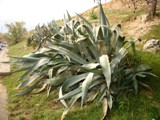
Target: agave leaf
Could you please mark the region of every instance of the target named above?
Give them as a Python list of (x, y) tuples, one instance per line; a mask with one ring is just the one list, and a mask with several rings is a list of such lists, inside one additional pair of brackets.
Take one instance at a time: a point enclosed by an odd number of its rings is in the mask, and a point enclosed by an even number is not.
[(48, 51), (49, 50), (44, 48), (36, 52), (32, 53), (29, 54), (24, 56), (25, 57), (29, 57), (37, 59), (43, 57), (48, 57), (48, 55), (44, 54), (43, 53)]
[(103, 98), (103, 103), (102, 101), (103, 105), (102, 103), (103, 107), (103, 116), (101, 120), (106, 120), (107, 113), (108, 109), (108, 103), (106, 98)]
[(83, 26), (87, 32), (93, 43), (95, 43), (95, 40), (92, 30), (88, 29), (90, 28), (85, 25), (83, 25)]
[(113, 34), (114, 36), (112, 44), (113, 49), (115, 50), (116, 48), (118, 38), (118, 34), (116, 30), (113, 30)]
[(107, 18), (106, 17), (102, 7), (102, 5), (100, 2), (99, 7), (99, 14), (101, 26), (105, 26), (107, 27), (102, 27), (102, 30), (105, 43), (107, 46), (107, 53), (109, 53), (110, 49), (110, 40), (108, 38), (109, 33), (109, 29), (107, 29), (111, 27), (110, 26)]
[(146, 75), (141, 73), (137, 73), (135, 76), (135, 77), (138, 76), (144, 78), (148, 75)]
[(98, 51), (98, 50), (97, 46), (93, 45), (95, 44), (89, 40), (86, 40), (86, 42), (89, 48), (97, 61), (98, 62), (99, 62), (99, 58), (100, 54)]
[(65, 30), (67, 31), (64, 31), (68, 34), (72, 34), (73, 28), (70, 28), (67, 23), (65, 26)]
[(106, 82), (101, 79), (93, 79), (93, 81), (90, 87), (91, 88), (92, 88), (101, 84), (104, 84)]
[(109, 22), (105, 15), (104, 11), (103, 10), (101, 2), (99, 5), (99, 14), (101, 25), (106, 25), (109, 29), (110, 27)]
[(94, 29), (95, 33), (94, 33), (96, 40), (103, 40), (103, 35), (101, 26), (96, 27)]
[(48, 73), (49, 79), (53, 78), (53, 68), (52, 68), (48, 70)]
[(30, 57), (22, 56), (24, 57), (14, 56), (8, 56), (11, 58), (15, 58), (23, 61), (24, 62), (35, 62), (39, 59), (38, 58)]
[(103, 85), (102, 83), (101, 88), (99, 95), (97, 99), (97, 103), (98, 103), (103, 99), (106, 94), (107, 90), (107, 87), (104, 83)]
[(74, 28), (75, 30), (74, 24), (74, 20), (69, 20), (71, 21), (67, 23), (68, 26), (71, 30), (72, 31), (71, 34), (74, 34)]
[(71, 58), (75, 61), (81, 64), (86, 64), (87, 62), (82, 58), (78, 55), (73, 52), (71, 52), (71, 51), (67, 49), (56, 45), (52, 45), (52, 47), (53, 48), (49, 47), (50, 48), (59, 52), (60, 52), (65, 55), (69, 56)]
[(29, 85), (39, 77), (40, 77), (40, 74), (36, 73), (33, 73), (35, 74), (31, 76), (30, 79), (24, 81), (18, 85), (18, 88), (22, 88), (28, 86)]
[(135, 90), (136, 96), (138, 93), (138, 82), (135, 76), (133, 80), (133, 85)]
[(130, 46), (127, 47), (129, 48), (131, 46), (132, 50), (134, 54), (136, 53), (135, 44), (135, 42), (131, 40), (130, 42), (129, 40), (130, 44)]
[(89, 61), (93, 60), (92, 59), (92, 58), (88, 50), (87, 49), (86, 45), (86, 41), (81, 41), (81, 43), (80, 41), (78, 45), (79, 51), (80, 52), (83, 57), (84, 55), (84, 59), (85, 58)]
[(68, 61), (64, 59), (55, 59), (50, 61), (46, 64), (51, 66), (61, 64), (68, 63)]
[(65, 110), (61, 116), (61, 119), (59, 120), (65, 120), (66, 115), (68, 114), (69, 110), (67, 110), (69, 109)]
[(82, 94), (81, 107), (83, 106), (84, 102), (84, 101), (86, 98), (87, 93), (90, 86), (92, 82), (94, 73), (89, 73), (84, 81), (83, 80), (82, 87)]
[(81, 66), (81, 68), (89, 70), (94, 69), (100, 65), (99, 63), (88, 63), (90, 64), (85, 64)]
[(91, 91), (88, 95), (88, 97), (86, 101), (88, 102), (92, 102), (94, 99), (95, 101), (95, 99), (98, 95), (99, 92), (97, 91)]
[(87, 77), (88, 73), (83, 73), (85, 74), (78, 75), (72, 76), (74, 77), (69, 77), (64, 83), (62, 87), (64, 91), (68, 90), (68, 88), (74, 85)]
[(80, 38), (83, 37), (81, 38), (86, 37), (86, 33), (84, 32), (86, 32), (83, 26), (85, 25), (81, 24), (77, 27), (76, 27), (75, 31), (75, 35)]
[(24, 75), (23, 75), (17, 80), (23, 80), (24, 79), (34, 72), (34, 70), (41, 66), (42, 65), (46, 64), (49, 60), (49, 58), (43, 58), (41, 59), (36, 63), (33, 65), (31, 69), (27, 71)]
[(108, 90), (106, 96), (107, 100), (109, 109), (111, 109), (113, 104), (112, 96)]
[(68, 66), (63, 66), (59, 68), (56, 74), (58, 75), (67, 70), (68, 68)]
[(120, 34), (121, 36), (121, 30), (122, 32), (121, 28), (121, 24), (118, 24), (117, 27), (119, 36)]
[(142, 64), (138, 66), (136, 71), (139, 72), (147, 71), (151, 71), (152, 70), (151, 67), (145, 64)]
[[(68, 64), (62, 64), (64, 63), (60, 64), (59, 64), (51, 66), (52, 69), (53, 67), (52, 76), (54, 76), (57, 74), (58, 69), (59, 69), (64, 66), (68, 66)], [(47, 69), (48, 71), (48, 66)], [(44, 71), (45, 71), (45, 70), (44, 69)], [(53, 78), (54, 77), (52, 77), (52, 78)]]
[(58, 44), (58, 45), (63, 47), (67, 49), (73, 50), (74, 48), (74, 46), (70, 44), (66, 43), (68, 42), (63, 41), (59, 43)]
[(57, 41), (58, 42), (60, 42), (64, 40), (64, 36), (62, 36), (62, 35), (58, 33), (56, 34), (51, 38)]
[(73, 20), (72, 19), (68, 11), (67, 12), (67, 16), (69, 21)]
[(36, 93), (40, 93), (41, 92), (45, 89), (48, 84), (43, 84), (43, 86), (37, 91), (36, 92)]
[(48, 89), (47, 90), (47, 96), (48, 98), (52, 87), (52, 85), (49, 85)]
[(59, 86), (61, 84), (65, 81), (65, 76), (64, 78), (62, 77), (58, 78), (60, 77), (56, 78), (58, 77), (52, 77), (54, 78), (44, 80), (44, 83), (47, 84), (55, 86)]
[(61, 98), (63, 97), (62, 88), (63, 87), (60, 87), (59, 92), (59, 97), (60, 102), (68, 109), (68, 107), (64, 99), (60, 99)]
[(78, 43), (82, 41), (86, 40), (86, 37), (81, 37), (77, 39), (76, 42)]
[(39, 81), (38, 81), (31, 86), (21, 92), (20, 92), (14, 95), (18, 96), (22, 96), (28, 94), (30, 92), (35, 88), (36, 88), (36, 86), (41, 82)]
[(57, 20), (52, 20), (50, 24), (47, 25), (51, 28), (49, 29), (53, 31), (54, 28), (54, 32), (57, 33), (58, 33), (60, 29), (59, 30), (60, 27), (56, 21)]
[(112, 59), (111, 64), (111, 70), (113, 74), (115, 68), (120, 62), (127, 53), (127, 52), (125, 48), (121, 48), (115, 57), (115, 58)]
[[(123, 46), (125, 43), (123, 39), (122, 40), (123, 37), (121, 35), (121, 25), (119, 24), (115, 26), (113, 26), (112, 30), (114, 35), (113, 48), (115, 49), (117, 44), (121, 43), (120, 44), (120, 46)], [(118, 30), (116, 30), (117, 27)]]
[(60, 100), (71, 98), (76, 95), (80, 93), (81, 93), (82, 89), (81, 86), (76, 89), (69, 92), (64, 95), (60, 96), (59, 99)]
[(69, 109), (72, 107), (77, 100), (78, 99), (82, 96), (80, 92), (79, 94), (78, 94), (71, 98), (71, 99), (68, 104)]
[(86, 24), (88, 26), (91, 28), (92, 28), (92, 25), (89, 23), (91, 22), (89, 22), (84, 18), (78, 14), (76, 13), (79, 18), (83, 20)]
[(159, 78), (158, 76), (150, 72), (140, 72), (141, 74), (146, 75), (150, 75), (154, 77)]
[(142, 82), (138, 81), (138, 85), (139, 84), (144, 87), (151, 91), (152, 91), (152, 88), (148, 85)]
[(108, 55), (103, 55), (99, 58), (100, 60), (100, 64), (102, 68), (103, 72), (107, 85), (108, 89), (110, 88), (111, 80), (111, 69), (109, 61)]
[(17, 81), (22, 80), (29, 76), (29, 75), (33, 73), (36, 68), (36, 64), (38, 63), (35, 63), (30, 70), (29, 70), (18, 79)]
[[(40, 49), (35, 53), (38, 54), (43, 54), (49, 51), (50, 51), (50, 49), (45, 47), (44, 47)], [(46, 57), (47, 57), (47, 56), (46, 55)]]
[(116, 42), (116, 50), (115, 54), (117, 54), (119, 51), (124, 45), (124, 41), (125, 37), (119, 36), (118, 37), (118, 38)]

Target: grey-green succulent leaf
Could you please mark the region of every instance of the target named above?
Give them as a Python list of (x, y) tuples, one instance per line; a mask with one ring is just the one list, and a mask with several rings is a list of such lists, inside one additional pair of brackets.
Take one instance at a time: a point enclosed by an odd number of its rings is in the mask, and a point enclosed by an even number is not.
[(93, 79), (94, 73), (89, 73), (84, 81), (83, 80), (82, 87), (82, 94), (81, 107), (82, 107), (86, 98), (88, 90), (91, 85)]
[(103, 73), (107, 84), (108, 90), (110, 88), (111, 80), (111, 69), (109, 60), (108, 55), (103, 55), (99, 58), (100, 60), (100, 64), (102, 68)]

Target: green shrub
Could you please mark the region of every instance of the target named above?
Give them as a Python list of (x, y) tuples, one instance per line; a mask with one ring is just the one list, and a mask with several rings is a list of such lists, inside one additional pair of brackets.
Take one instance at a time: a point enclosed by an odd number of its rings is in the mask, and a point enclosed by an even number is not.
[(90, 20), (93, 20), (98, 19), (98, 15), (93, 11), (89, 14)]
[[(17, 71), (26, 71), (24, 75), (19, 78), (19, 81), (23, 81), (17, 86), (22, 91), (15, 95), (24, 95), (34, 90), (35, 93), (40, 92), (45, 89), (47, 89), (48, 96), (52, 89), (59, 89), (59, 99), (66, 109), (63, 114), (61, 119), (63, 119), (75, 102), (81, 100), (81, 107), (82, 107), (89, 102), (95, 100), (97, 104), (101, 102), (103, 103), (104, 113), (102, 119), (105, 119), (107, 116), (107, 111), (111, 109), (113, 104), (117, 97), (132, 90), (134, 90), (137, 95), (138, 91), (139, 85), (149, 88), (150, 87), (140, 80), (148, 75), (156, 76), (151, 73), (151, 68), (147, 65), (136, 65), (128, 63), (128, 48), (132, 48), (134, 56), (135, 54), (134, 41), (125, 41), (125, 37), (121, 35), (121, 25), (117, 25), (110, 27), (109, 23), (105, 15), (101, 4), (99, 4), (100, 24), (99, 26), (94, 27), (84, 18), (77, 14), (77, 15), (81, 21), (76, 21), (71, 18), (68, 13), (68, 19), (64, 19), (64, 25), (60, 26), (54, 21), (48, 24), (48, 26), (45, 25), (41, 27), (37, 25), (34, 35), (30, 38), (38, 44), (37, 50), (34, 52), (29, 54), (22, 57), (10, 56), (17, 59), (17, 60), (9, 63), (20, 65), (21, 67)], [(122, 104), (122, 110), (124, 105)]]

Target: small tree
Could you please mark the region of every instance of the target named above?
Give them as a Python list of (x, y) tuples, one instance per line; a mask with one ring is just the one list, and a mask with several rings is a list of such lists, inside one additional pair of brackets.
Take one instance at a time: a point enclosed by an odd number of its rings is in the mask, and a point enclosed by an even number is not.
[(16, 23), (6, 24), (7, 29), (8, 27), (8, 31), (7, 35), (11, 45), (16, 44), (24, 39), (26, 31), (26, 28), (24, 27), (25, 23), (23, 22), (14, 22)]

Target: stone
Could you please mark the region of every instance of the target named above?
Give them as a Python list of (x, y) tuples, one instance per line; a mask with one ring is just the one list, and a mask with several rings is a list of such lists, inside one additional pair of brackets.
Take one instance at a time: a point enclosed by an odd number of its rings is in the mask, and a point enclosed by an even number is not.
[(142, 15), (141, 17), (141, 21), (142, 23), (146, 23), (149, 19), (149, 16), (145, 14), (146, 15)]
[(143, 47), (143, 51), (152, 52), (154, 53), (160, 51), (160, 40), (152, 39), (150, 40), (149, 40), (145, 43)]

